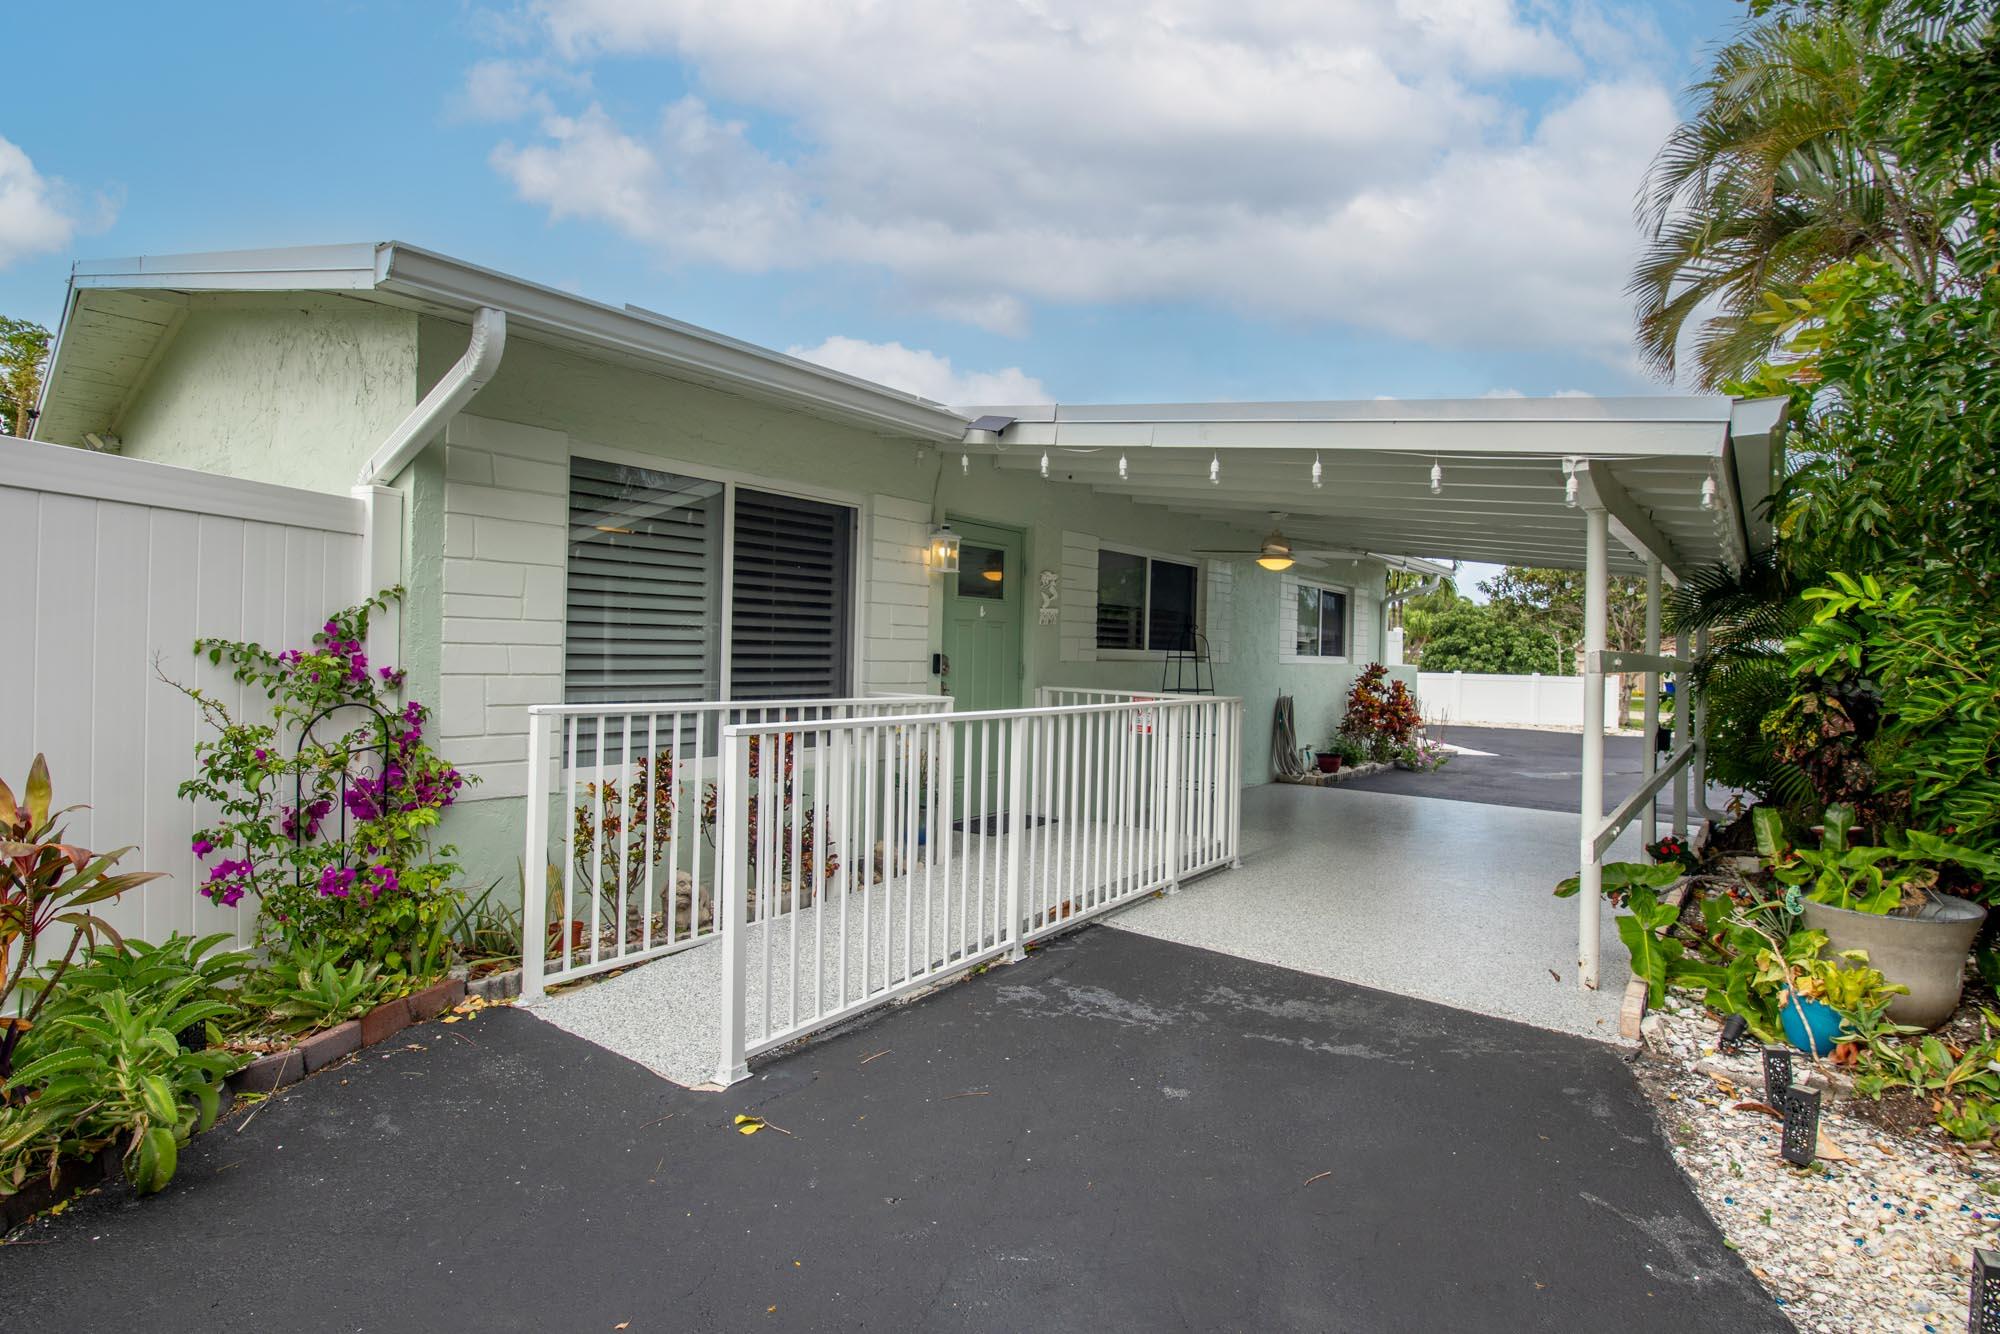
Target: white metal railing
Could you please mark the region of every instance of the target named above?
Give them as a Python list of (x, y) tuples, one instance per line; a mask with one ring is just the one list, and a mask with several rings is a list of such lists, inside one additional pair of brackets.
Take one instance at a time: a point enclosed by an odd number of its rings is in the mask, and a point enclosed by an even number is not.
[[(672, 701), (531, 706), (530, 710), (523, 900), (523, 996), (533, 1000), (550, 984), (644, 961), (715, 937), (718, 896), (714, 819), (719, 800), (717, 750), (724, 729), (735, 725), (794, 724), (855, 717), (894, 718), (950, 711), (949, 696), (874, 696), (865, 698), (723, 702)], [(551, 816), (558, 826), (551, 844)]]
[(718, 1081), (746, 1078), (748, 1058), (984, 961), (1021, 952), (1026, 943), (1236, 859), (1239, 846), (1242, 702), (1233, 698), (1182, 696), (1002, 711), (745, 722), (722, 730), (717, 824), (723, 1011)]

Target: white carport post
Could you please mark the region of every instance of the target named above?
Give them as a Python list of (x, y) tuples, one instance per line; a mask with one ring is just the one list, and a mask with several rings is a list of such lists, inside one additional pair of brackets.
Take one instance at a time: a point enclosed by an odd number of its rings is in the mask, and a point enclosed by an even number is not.
[[(1673, 722), (1673, 750), (1677, 755), (1689, 744), (1693, 705), (1687, 670), (1683, 667), (1675, 673), (1675, 710)], [(1688, 828), (1689, 794), (1688, 766), (1683, 766), (1675, 772), (1673, 780), (1673, 833), (1685, 842)], [(1676, 656), (1685, 660), (1687, 645), (1678, 642)]]
[[(1658, 759), (1655, 742), (1659, 719), (1660, 673), (1654, 668), (1642, 675), (1642, 685), (1645, 693), (1643, 711), (1642, 775), (1649, 781), (1656, 772)], [(1661, 563), (1656, 557), (1647, 560), (1644, 652), (1650, 659), (1660, 656), (1661, 623)], [(1642, 843), (1649, 846), (1657, 840), (1656, 800), (1648, 800), (1641, 818)]]
[(1600, 658), (1607, 646), (1607, 611), (1609, 514), (1595, 504), (1586, 510), (1586, 569), (1584, 639), (1584, 719), (1580, 819), (1579, 984), (1583, 989), (1596, 990), (1599, 979), (1599, 946), (1602, 870), (1594, 843), (1603, 819), (1604, 732), (1605, 679)]

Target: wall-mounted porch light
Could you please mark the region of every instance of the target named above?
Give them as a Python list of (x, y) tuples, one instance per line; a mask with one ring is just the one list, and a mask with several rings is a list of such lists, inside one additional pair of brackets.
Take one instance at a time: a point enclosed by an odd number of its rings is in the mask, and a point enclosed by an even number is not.
[(960, 566), (960, 537), (946, 524), (941, 524), (931, 535), (927, 549), (927, 563), (934, 573), (947, 574), (958, 573)]

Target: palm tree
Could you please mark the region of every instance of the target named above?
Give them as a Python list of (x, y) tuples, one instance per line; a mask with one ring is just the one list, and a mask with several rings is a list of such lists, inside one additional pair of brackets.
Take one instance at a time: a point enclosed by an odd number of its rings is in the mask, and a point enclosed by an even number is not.
[(1759, 319), (1768, 292), (1785, 296), (1831, 265), (1865, 253), (1894, 264), (1936, 288), (1951, 253), (1930, 192), (1889, 148), (1860, 132), (1869, 58), (1880, 44), (1849, 19), (1780, 16), (1753, 24), (1717, 53), (1711, 73), (1689, 90), (1699, 109), (1671, 134), (1653, 162), (1638, 204), (1639, 219), (1650, 240), (1627, 289), (1638, 304), (1640, 350), (1648, 364), (1669, 378), (1682, 371), (1683, 342), (1691, 338), (1688, 378), (1701, 388), (1716, 389), (1774, 353), (1778, 326)]

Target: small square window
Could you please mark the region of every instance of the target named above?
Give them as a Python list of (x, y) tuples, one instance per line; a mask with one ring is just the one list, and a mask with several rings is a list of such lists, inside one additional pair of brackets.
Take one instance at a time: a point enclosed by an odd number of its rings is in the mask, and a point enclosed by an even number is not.
[(1347, 592), (1301, 583), (1296, 585), (1297, 605), (1297, 627), (1294, 640), (1295, 656), (1337, 658), (1346, 656)]

